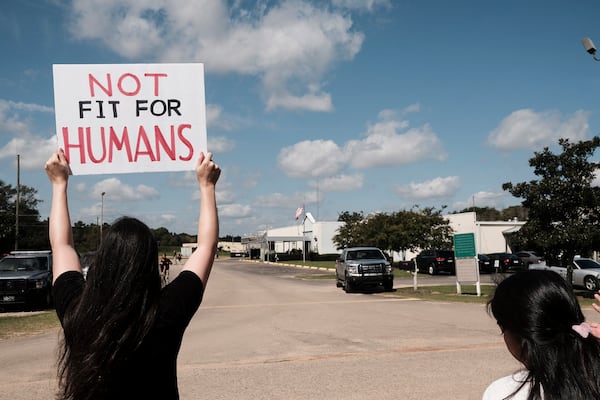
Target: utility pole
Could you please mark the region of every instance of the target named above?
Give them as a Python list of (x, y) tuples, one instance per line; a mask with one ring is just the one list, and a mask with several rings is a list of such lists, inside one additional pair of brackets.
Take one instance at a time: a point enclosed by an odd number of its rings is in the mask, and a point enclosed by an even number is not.
[(101, 209), (100, 228), (100, 243), (102, 243), (103, 236), (103, 232), (104, 214), (104, 197), (106, 193), (106, 192), (103, 191), (101, 194)]
[(16, 200), (15, 223), (15, 241), (14, 250), (18, 250), (19, 244), (18, 245), (19, 235), (19, 215), (20, 193), (20, 156), (21, 155), (17, 154), (17, 186), (16, 190), (17, 190)]

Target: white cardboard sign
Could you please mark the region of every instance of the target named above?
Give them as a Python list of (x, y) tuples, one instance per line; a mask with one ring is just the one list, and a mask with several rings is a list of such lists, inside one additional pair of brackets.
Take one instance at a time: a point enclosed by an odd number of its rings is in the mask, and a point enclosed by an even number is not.
[(204, 88), (204, 69), (201, 63), (183, 64), (53, 64), (55, 112), (58, 143), (64, 150), (74, 175), (93, 174), (193, 170), (199, 153), (207, 150), (206, 118)]

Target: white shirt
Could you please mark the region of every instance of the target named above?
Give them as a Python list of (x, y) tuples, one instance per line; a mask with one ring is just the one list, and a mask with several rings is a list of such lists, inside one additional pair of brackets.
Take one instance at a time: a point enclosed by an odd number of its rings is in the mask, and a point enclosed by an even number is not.
[[(528, 371), (522, 370), (511, 375), (503, 377), (491, 383), (485, 391), (482, 400), (501, 400), (513, 393), (521, 386), (527, 377)], [(521, 389), (512, 397), (509, 399), (514, 400), (527, 400), (530, 391), (531, 385), (530, 383), (525, 383)]]

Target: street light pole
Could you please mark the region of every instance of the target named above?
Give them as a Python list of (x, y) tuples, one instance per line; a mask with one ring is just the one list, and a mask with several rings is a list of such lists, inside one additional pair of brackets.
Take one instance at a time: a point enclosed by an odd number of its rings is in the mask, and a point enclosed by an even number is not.
[(102, 235), (103, 229), (103, 223), (104, 219), (103, 217), (104, 201), (103, 201), (105, 193), (107, 192), (102, 192), (101, 195), (101, 209), (100, 228), (100, 243), (102, 243), (103, 233)]

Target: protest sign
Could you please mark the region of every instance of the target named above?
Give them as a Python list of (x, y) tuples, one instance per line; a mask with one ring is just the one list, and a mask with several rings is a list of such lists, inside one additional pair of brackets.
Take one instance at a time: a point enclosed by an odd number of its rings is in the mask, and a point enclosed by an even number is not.
[(74, 174), (94, 174), (193, 170), (199, 153), (207, 150), (206, 119), (203, 63), (179, 64), (57, 64), (53, 66), (56, 131), (59, 146), (63, 148)]

